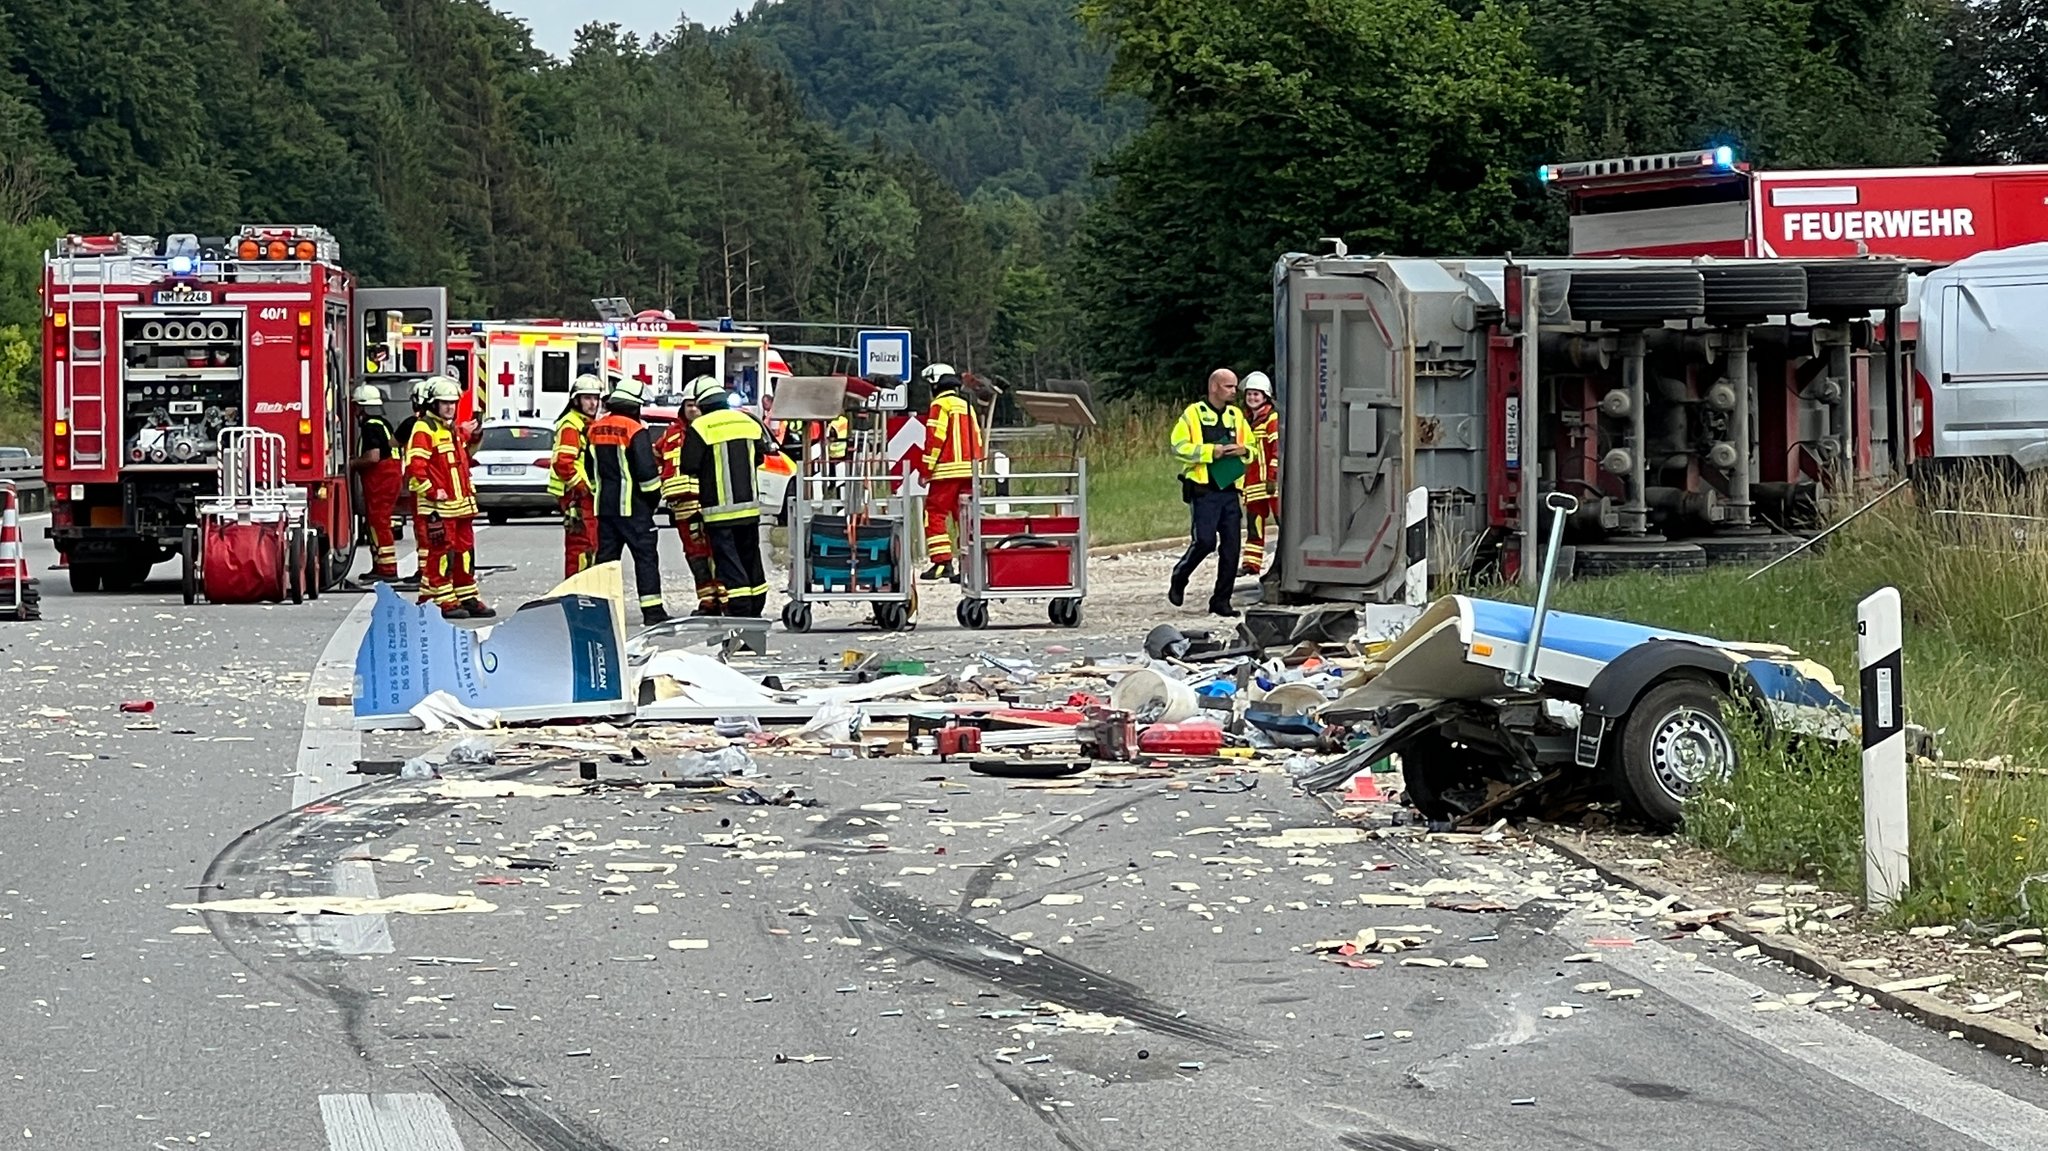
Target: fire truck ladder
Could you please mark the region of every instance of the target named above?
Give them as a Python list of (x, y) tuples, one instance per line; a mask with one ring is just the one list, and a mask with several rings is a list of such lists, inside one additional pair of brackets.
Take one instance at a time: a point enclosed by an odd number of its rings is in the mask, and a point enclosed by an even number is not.
[[(66, 354), (64, 386), (59, 397), (59, 415), (70, 424), (71, 458), (75, 466), (105, 464), (108, 380), (105, 325), (109, 259), (89, 260), (93, 273), (90, 294), (81, 292), (81, 260), (66, 258), (64, 279), (67, 291)], [(95, 336), (82, 346), (80, 333), (89, 323)], [(82, 369), (88, 366), (92, 384), (86, 387), (81, 381)]]

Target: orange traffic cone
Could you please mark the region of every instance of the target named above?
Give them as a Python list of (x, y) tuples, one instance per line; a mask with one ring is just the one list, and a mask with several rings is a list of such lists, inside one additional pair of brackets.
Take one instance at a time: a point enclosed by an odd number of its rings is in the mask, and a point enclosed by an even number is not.
[(0, 487), (0, 590), (0, 610), (8, 611), (14, 619), (39, 619), (39, 594), (25, 558), (18, 516), (18, 490), (11, 481)]
[(1349, 787), (1342, 798), (1347, 803), (1384, 802), (1384, 797), (1378, 788), (1372, 771), (1368, 769), (1359, 772), (1351, 778)]

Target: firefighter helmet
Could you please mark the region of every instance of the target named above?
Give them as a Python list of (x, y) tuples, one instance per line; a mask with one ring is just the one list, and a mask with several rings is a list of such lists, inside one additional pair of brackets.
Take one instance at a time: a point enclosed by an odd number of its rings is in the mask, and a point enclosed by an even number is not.
[(930, 384), (937, 384), (943, 377), (958, 374), (950, 364), (942, 363), (934, 363), (927, 366), (921, 374), (924, 381)]
[(1263, 393), (1270, 399), (1273, 394), (1271, 382), (1267, 374), (1261, 371), (1252, 371), (1244, 379), (1242, 390), (1246, 393), (1257, 392)]
[(366, 407), (382, 405), (385, 401), (382, 392), (373, 384), (365, 383), (358, 386), (353, 392), (352, 399), (355, 404)]
[(429, 399), (433, 404), (460, 402), (462, 391), (460, 383), (453, 378), (445, 375), (431, 377), (426, 381), (429, 391)]
[(424, 408), (432, 402), (431, 394), (434, 377), (422, 377), (411, 384), (410, 395), (411, 401), (415, 408)]
[(604, 388), (602, 381), (594, 374), (584, 373), (575, 379), (570, 390), (570, 396), (572, 400), (583, 396), (603, 396)]
[(704, 374), (693, 379), (685, 387), (682, 394), (686, 401), (701, 404), (702, 400), (713, 394), (723, 390), (717, 378), (709, 374)]
[(636, 379), (614, 378), (610, 392), (604, 397), (607, 404), (624, 404), (638, 406), (643, 403), (641, 384)]

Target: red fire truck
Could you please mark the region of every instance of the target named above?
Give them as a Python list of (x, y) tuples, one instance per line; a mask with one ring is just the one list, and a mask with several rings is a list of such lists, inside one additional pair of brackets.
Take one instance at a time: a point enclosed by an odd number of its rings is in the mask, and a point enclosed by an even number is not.
[(1573, 256), (1718, 256), (1804, 259), (1874, 255), (1945, 264), (1982, 251), (2048, 240), (2048, 165), (1759, 172), (1723, 148), (1560, 164), (1539, 169), (1539, 179), (1566, 194), (1570, 222), (1569, 250)]
[[(366, 321), (380, 313), (426, 314), (430, 323), (445, 329), (444, 289), (364, 289), (341, 264), (338, 241), (325, 229), (308, 226), (245, 226), (233, 237), (97, 235), (64, 236), (47, 256), (43, 286), (44, 456), (53, 519), (48, 534), (68, 564), (72, 588), (79, 592), (132, 589), (155, 564), (177, 554), (200, 501), (218, 491), (219, 434), (228, 427), (251, 426), (283, 436), (288, 447), (287, 480), (307, 490), (307, 514), (325, 586), (334, 586), (347, 576), (358, 538), (348, 471), (354, 423), (349, 406), (350, 384), (363, 373)], [(407, 398), (393, 376), (395, 391), (385, 397), (402, 412)]]

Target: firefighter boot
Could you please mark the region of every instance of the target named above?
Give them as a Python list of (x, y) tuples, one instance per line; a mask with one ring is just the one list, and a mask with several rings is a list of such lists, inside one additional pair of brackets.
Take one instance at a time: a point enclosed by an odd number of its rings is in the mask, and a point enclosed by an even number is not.
[(469, 618), (484, 619), (495, 618), (498, 613), (478, 598), (472, 598), (461, 602), (461, 608), (467, 612)]
[(466, 608), (459, 605), (445, 605), (440, 608), (441, 619), (452, 621), (466, 620), (472, 618), (471, 614)]
[(667, 622), (672, 618), (663, 605), (651, 605), (642, 608), (643, 626), (653, 626)]
[(944, 580), (958, 583), (959, 577), (956, 569), (951, 560), (933, 562), (931, 567), (920, 576), (921, 580), (928, 582), (934, 582)]

